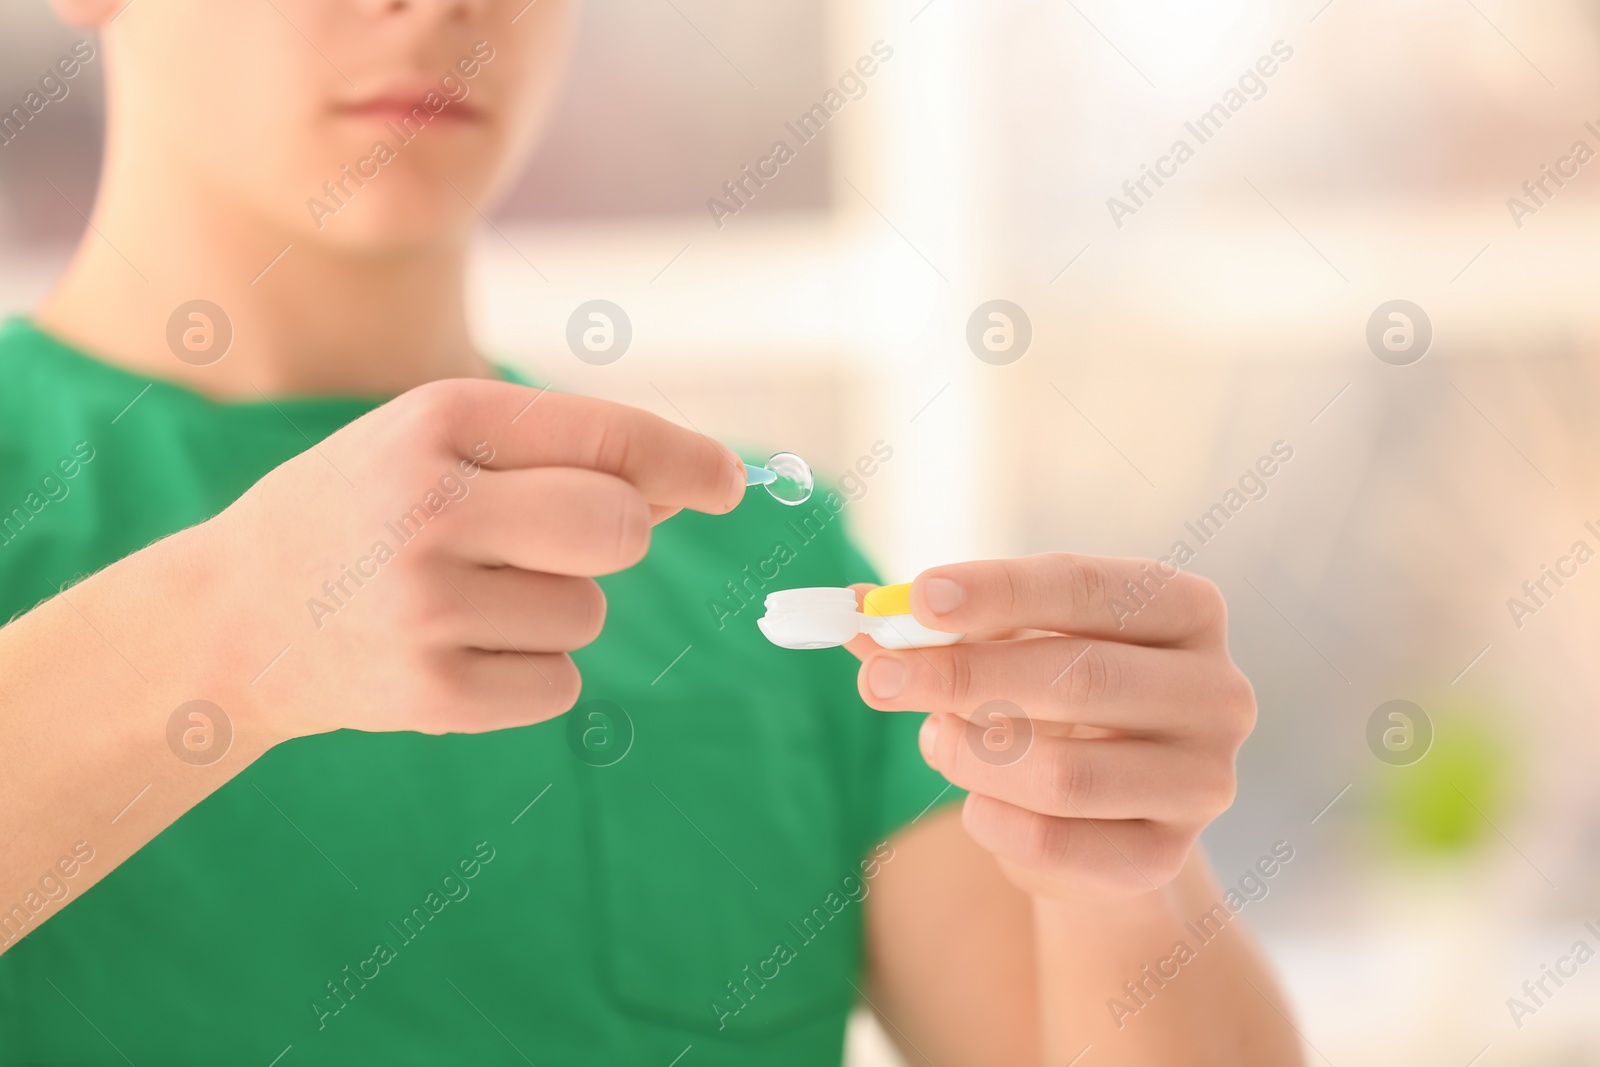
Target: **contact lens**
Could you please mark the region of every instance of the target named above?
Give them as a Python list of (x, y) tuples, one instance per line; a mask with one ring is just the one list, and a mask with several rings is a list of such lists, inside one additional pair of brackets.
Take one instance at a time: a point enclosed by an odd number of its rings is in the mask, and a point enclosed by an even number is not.
[(804, 459), (792, 453), (781, 452), (775, 454), (768, 459), (765, 466), (746, 465), (747, 485), (762, 484), (773, 498), (784, 504), (793, 506), (805, 503), (811, 497), (814, 487), (813, 473)]

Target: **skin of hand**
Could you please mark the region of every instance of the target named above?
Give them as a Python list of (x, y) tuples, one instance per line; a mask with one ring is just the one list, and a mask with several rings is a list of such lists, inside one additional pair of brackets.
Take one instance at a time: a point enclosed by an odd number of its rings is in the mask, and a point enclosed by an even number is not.
[(577, 698), (581, 679), (567, 654), (598, 637), (605, 617), (605, 599), (593, 577), (626, 569), (645, 557), (653, 524), (685, 507), (720, 515), (737, 506), (744, 494), (743, 466), (732, 450), (645, 412), (618, 404), (482, 380), (451, 380), (419, 387), (364, 417), (268, 474), (214, 520), (216, 536), (234, 559), (251, 562), (232, 571), (230, 600), (250, 607), (248, 625), (232, 645), (248, 656), (271, 655), (289, 641), (294, 648), (255, 684), (241, 705), (257, 721), (294, 735), (337, 729), (479, 732), (542, 721), (567, 710)]
[(929, 712), (919, 740), (927, 763), (969, 793), (961, 811), (937, 811), (894, 837), (895, 862), (884, 866), (868, 905), (868, 961), (874, 1008), (908, 1061), (959, 1065), (1091, 1062), (1118, 1067), (1177, 1062), (1203, 1067), (1290, 1067), (1303, 1062), (1288, 1006), (1244, 924), (1233, 923), (1131, 1020), (1110, 1010), (1109, 999), (1192, 934), (1184, 924), (1214, 906), (1223, 893), (1195, 842), (1203, 827), (1230, 804), (1235, 788), (1235, 755), (1256, 720), (1253, 690), (1226, 653), (1226, 605), (1211, 582), (1132, 560), (1049, 554), (933, 568), (915, 579), (910, 602), (919, 623), (969, 636), (948, 647), (886, 652), (864, 635), (847, 646), (863, 661), (858, 681), (865, 702), (879, 710)]
[(926, 762), (968, 792), (962, 818), (970, 837), (996, 856), (1011, 879), (1029, 893), (1051, 897), (1113, 897), (1152, 892), (1169, 883), (1183, 868), (1202, 829), (1231, 804), (1236, 788), (1235, 756), (1256, 721), (1254, 690), (1227, 654), (1225, 602), (1211, 582), (1179, 571), (1168, 577), (1144, 561), (1052, 553), (1017, 559), (973, 562), (929, 569), (916, 578), (910, 596), (914, 617), (931, 628), (970, 635), (955, 646), (886, 652), (863, 635), (848, 646), (862, 661), (858, 682), (863, 700), (878, 710), (929, 712), (918, 739)]

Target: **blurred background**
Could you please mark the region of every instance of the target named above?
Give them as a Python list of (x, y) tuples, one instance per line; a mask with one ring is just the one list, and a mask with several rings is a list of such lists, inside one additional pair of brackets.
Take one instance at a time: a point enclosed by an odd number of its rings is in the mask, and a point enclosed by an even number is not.
[[(1600, 551), (1596, 336), (1600, 329), (1600, 164), (1579, 166), (1574, 143), (1600, 152), (1600, 6), (1589, 0), (1145, 0), (993, 0), (590, 0), (565, 100), (547, 143), (481, 237), (472, 298), (483, 344), (556, 387), (632, 402), (731, 442), (804, 454), (831, 484), (882, 441), (893, 457), (851, 488), (847, 515), (872, 560), (894, 580), (941, 561), (1053, 550), (1160, 556), (1181, 539), (1230, 599), (1233, 654), (1257, 685), (1261, 724), (1243, 752), (1239, 799), (1205, 839), (1224, 884), (1283, 841), (1295, 857), (1245, 913), (1286, 977), (1312, 1063), (1542, 1066), (1600, 1064), (1600, 966), (1582, 971), (1519, 1025), (1506, 1003), (1600, 919), (1600, 784), (1596, 714), (1600, 562), (1529, 600), (1522, 589), (1581, 541)], [(63, 265), (94, 196), (101, 109), (95, 64), (17, 150), (0, 146), (0, 312), (27, 310)], [(74, 38), (36, 2), (0, 5), (0, 101), (18, 100)], [(594, 298), (620, 306), (633, 330), (623, 358), (596, 366), (567, 347), (568, 318)], [(804, 145), (789, 128), (877, 45), (877, 68)], [(743, 206), (723, 189), (781, 139), (796, 155)], [(1412, 349), (1369, 345), (1369, 319), (1399, 299), (1414, 303)], [(1281, 460), (1258, 500), (1227, 494), (1275, 446)], [(865, 1021), (851, 1036), (857, 1065), (894, 1062)], [(1010, 347), (981, 344), (992, 300), (1009, 301)], [(1229, 518), (1203, 541), (1187, 526), (1220, 502)], [(1528, 197), (1545, 166), (1569, 175)]]

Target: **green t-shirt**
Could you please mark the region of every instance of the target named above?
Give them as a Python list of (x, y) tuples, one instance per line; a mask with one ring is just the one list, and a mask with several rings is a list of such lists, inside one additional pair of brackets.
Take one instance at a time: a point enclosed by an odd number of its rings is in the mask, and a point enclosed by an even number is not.
[[(849, 653), (780, 651), (758, 633), (761, 589), (844, 584), (873, 577), (843, 533), (837, 498), (788, 509), (756, 491), (730, 516), (682, 513), (657, 528), (647, 560), (601, 582), (610, 605), (603, 635), (574, 656), (585, 681), (577, 710), (544, 724), (474, 736), (340, 731), (277, 746), (0, 958), (0, 1064), (495, 1064), (819, 1064), (840, 1061), (844, 1024), (860, 983), (864, 878), (894, 860), (884, 840), (937, 801), (960, 795), (922, 762), (914, 738), (922, 716), (877, 714), (859, 702)], [(0, 328), (0, 620), (30, 608), (76, 576), (94, 572), (162, 536), (216, 514), (271, 468), (370, 409), (377, 401), (341, 398), (226, 404), (104, 364), (17, 320)]]

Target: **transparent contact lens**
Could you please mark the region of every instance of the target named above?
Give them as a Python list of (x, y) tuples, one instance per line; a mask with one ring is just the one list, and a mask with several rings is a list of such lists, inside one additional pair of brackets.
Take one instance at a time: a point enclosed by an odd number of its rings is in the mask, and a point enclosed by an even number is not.
[(814, 490), (814, 477), (811, 469), (804, 459), (792, 453), (781, 452), (769, 457), (766, 467), (778, 476), (766, 485), (767, 493), (786, 505), (799, 505), (809, 500)]
[(773, 498), (784, 504), (793, 506), (805, 503), (811, 497), (814, 487), (814, 478), (810, 467), (800, 456), (791, 453), (779, 452), (770, 457), (765, 466), (746, 465), (747, 485), (763, 485)]

